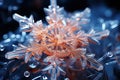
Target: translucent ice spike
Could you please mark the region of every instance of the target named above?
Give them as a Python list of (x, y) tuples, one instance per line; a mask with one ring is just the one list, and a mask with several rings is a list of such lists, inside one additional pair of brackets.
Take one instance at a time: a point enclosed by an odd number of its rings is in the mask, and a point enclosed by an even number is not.
[(57, 5), (57, 4), (56, 0), (50, 0), (50, 6), (55, 9), (56, 9)]
[(27, 18), (19, 15), (20, 14), (15, 13), (13, 16), (13, 19), (19, 22), (22, 20), (26, 20), (27, 22)]
[(32, 15), (28, 18), (24, 16), (24, 17), (16, 13), (13, 15), (13, 19), (17, 21), (18, 22), (25, 21), (23, 22), (30, 23), (34, 23), (34, 20)]
[(43, 69), (41, 70), (44, 71), (48, 71), (54, 68), (56, 68), (60, 71), (64, 73), (65, 73), (64, 70), (63, 70), (54, 62), (52, 62), (52, 63)]
[(30, 58), (31, 53), (25, 53), (25, 60), (24, 58), (25, 62), (26, 64)]
[(31, 80), (37, 80), (42, 76), (40, 75), (36, 77)]
[(97, 76), (92, 80), (98, 80), (102, 77), (103, 73), (98, 73)]
[(19, 59), (23, 57), (24, 57), (26, 51), (24, 50), (26, 49), (22, 49), (18, 50), (6, 53), (5, 56), (5, 58), (10, 59), (14, 59), (15, 58)]
[(99, 40), (103, 38), (108, 36), (110, 32), (109, 30), (103, 30), (105, 31), (94, 33), (92, 33), (90, 34), (92, 39), (97, 40)]
[(51, 80), (57, 80), (57, 73), (56, 75), (57, 70), (58, 69), (54, 68), (49, 72), (53, 73), (51, 75)]
[[(62, 8), (57, 5), (57, 0), (50, 0), (50, 5), (48, 6), (48, 8), (44, 8), (44, 10), (45, 12), (48, 16), (46, 18), (49, 23), (49, 19), (52, 19), (53, 22), (55, 22), (60, 19), (59, 18), (61, 17), (62, 14), (61, 13), (64, 13), (64, 8)], [(60, 17), (59, 16), (60, 16)], [(51, 20), (50, 20), (51, 21)]]
[(99, 71), (103, 70), (103, 65), (98, 62), (94, 59), (92, 58), (88, 58), (88, 61), (90, 65), (90, 67), (95, 69)]
[(108, 56), (109, 58), (113, 57), (114, 53), (112, 52), (108, 52), (106, 53), (96, 61), (100, 62), (104, 61)]
[(85, 17), (88, 17), (86, 18), (90, 17), (91, 10), (89, 9), (91, 8), (86, 8), (83, 12)]
[(120, 46), (117, 46), (114, 52), (117, 62), (120, 64)]
[[(48, 71), (51, 74), (51, 80), (57, 80), (57, 76), (59, 76), (60, 75), (60, 72), (66, 73), (56, 64), (56, 62), (53, 62), (49, 65), (43, 69), (42, 69), (42, 71)], [(51, 73), (52, 73), (52, 74)]]
[(90, 16), (91, 11), (89, 10), (91, 9), (87, 8), (82, 12), (76, 12), (72, 17), (76, 19), (77, 20), (83, 21), (87, 21)]
[(51, 76), (51, 80), (57, 80), (57, 78), (60, 74), (61, 69), (63, 71), (59, 66), (55, 67), (50, 70), (50, 73), (52, 73)]
[(45, 12), (50, 15), (54, 14), (54, 16), (56, 16), (57, 10), (57, 6), (58, 8), (56, 1), (57, 0), (50, 0), (50, 6), (48, 8), (44, 8)]
[(91, 43), (98, 44), (99, 46), (100, 43), (96, 38), (88, 37), (88, 41)]
[(101, 62), (106, 59), (107, 55), (106, 54), (104, 55), (97, 60), (99, 62)]
[(21, 27), (21, 30), (24, 31), (30, 31), (31, 29), (32, 24), (33, 26), (34, 20), (32, 14), (29, 18), (25, 17), (24, 17), (16, 13), (13, 15), (13, 19), (17, 21), (17, 23), (18, 21)]

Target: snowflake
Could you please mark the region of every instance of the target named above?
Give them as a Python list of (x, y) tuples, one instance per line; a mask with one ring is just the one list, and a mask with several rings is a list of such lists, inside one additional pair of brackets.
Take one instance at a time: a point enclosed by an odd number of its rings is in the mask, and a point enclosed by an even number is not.
[[(26, 64), (31, 58), (34, 58), (39, 61), (40, 60), (42, 60), (42, 62), (49, 63), (42, 71), (47, 71), (50, 73), (52, 72), (51, 76), (51, 80), (56, 80), (58, 75), (60, 75), (60, 72), (67, 73), (60, 67), (68, 67), (72, 68), (77, 69), (77, 68), (82, 70), (86, 68), (84, 67), (90, 67), (95, 69), (99, 71), (103, 69), (103, 66), (92, 57), (94, 56), (87, 55), (86, 52), (86, 46), (91, 42), (99, 43), (98, 39), (99, 40), (109, 35), (109, 31), (107, 30), (105, 30), (101, 32), (95, 32), (93, 29), (89, 32), (85, 32), (82, 28), (81, 26), (88, 23), (89, 19), (90, 10), (91, 9), (87, 8), (82, 12), (78, 14), (72, 15), (74, 16), (66, 17), (63, 13), (65, 12), (64, 9), (56, 5), (56, 0), (51, 0), (51, 5), (47, 8), (45, 8), (45, 10), (48, 15), (46, 18), (48, 25), (44, 23), (40, 20), (41, 21), (34, 22), (33, 16), (30, 16), (30, 18), (28, 18), (24, 16), (20, 16), (19, 14), (15, 13), (13, 16), (14, 19), (19, 22), (22, 31), (27, 33), (31, 36), (30, 38), (29, 45), (26, 46), (26, 45), (19, 44), (19, 46), (16, 50), (6, 53), (6, 55), (5, 55), (7, 59), (11, 59), (15, 58), (19, 59), (23, 58), (25, 61)], [(76, 66), (72, 66), (76, 62), (79, 64)], [(47, 57), (43, 58), (42, 57), (44, 53), (46, 56)], [(68, 58), (70, 61), (70, 63), (68, 62), (67, 61)]]

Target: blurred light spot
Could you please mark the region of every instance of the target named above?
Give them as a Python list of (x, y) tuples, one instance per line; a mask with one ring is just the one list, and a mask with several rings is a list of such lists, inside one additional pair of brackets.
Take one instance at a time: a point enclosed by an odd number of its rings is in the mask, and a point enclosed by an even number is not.
[(25, 77), (29, 77), (30, 76), (30, 72), (29, 71), (25, 71), (24, 74)]
[(69, 78), (65, 78), (64, 80), (71, 80)]
[(5, 33), (3, 36), (3, 39), (7, 39), (8, 37), (7, 33), (6, 35)]
[(3, 4), (3, 0), (0, 0), (0, 6), (4, 5)]
[(31, 68), (36, 68), (37, 65), (34, 63), (33, 63), (28, 66)]
[(13, 34), (9, 37), (14, 38), (15, 38), (15, 34)]
[(46, 80), (49, 79), (45, 76), (41, 77), (44, 79), (42, 80)]
[(102, 30), (105, 30), (106, 28), (106, 26), (104, 22), (102, 25)]
[(0, 51), (4, 51), (4, 47), (1, 43), (0, 46)]
[(111, 17), (112, 15), (112, 11), (108, 9), (105, 11), (105, 16), (107, 17)]
[(109, 57), (113, 57), (113, 53), (112, 52), (108, 52), (107, 55)]
[(17, 3), (22, 3), (24, 1), (22, 0), (17, 0)]
[(4, 43), (8, 43), (11, 42), (11, 39), (8, 39), (4, 40)]
[(9, 6), (8, 7), (8, 11), (18, 10), (18, 7), (14, 5), (15, 6), (11, 5)]
[(113, 29), (117, 27), (119, 22), (117, 21), (119, 20), (115, 20), (110, 22), (111, 26), (111, 29)]
[(17, 40), (18, 39), (22, 36), (18, 34), (16, 36)]

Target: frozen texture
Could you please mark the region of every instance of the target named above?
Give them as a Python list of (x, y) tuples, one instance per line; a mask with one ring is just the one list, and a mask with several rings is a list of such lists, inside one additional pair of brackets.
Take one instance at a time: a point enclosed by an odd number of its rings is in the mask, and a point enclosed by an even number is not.
[[(78, 14), (73, 15), (70, 17), (65, 17), (63, 13), (64, 13), (64, 9), (56, 5), (56, 0), (51, 0), (51, 5), (47, 8), (45, 8), (45, 12), (49, 15), (46, 18), (48, 25), (44, 24), (41, 20), (36, 22), (34, 22), (33, 16), (31, 16), (28, 18), (24, 16), (22, 16), (16, 13), (13, 15), (13, 19), (14, 19), (19, 22), (21, 29), (24, 32), (29, 32), (29, 34), (27, 35), (32, 36), (29, 38), (28, 36), (28, 39), (32, 39), (28, 42), (30, 44), (25, 46), (20, 44), (18, 48), (16, 50), (6, 53), (5, 57), (8, 59), (12, 59), (15, 58), (20, 59), (24, 59), (26, 64), (32, 58), (39, 61), (40, 60), (45, 63), (50, 63), (43, 69), (42, 70), (43, 72), (48, 71), (48, 73), (52, 73), (51, 76), (51, 80), (57, 80), (57, 76), (59, 76), (61, 72), (65, 74), (65, 71), (60, 67), (69, 67), (73, 69), (83, 70), (84, 69), (87, 67), (93, 68), (99, 71), (103, 69), (103, 68), (102, 64), (101, 64), (94, 59), (94, 57), (86, 56), (87, 55), (86, 50), (86, 46), (90, 43), (99, 43), (99, 40), (109, 35), (109, 30), (105, 30), (100, 32), (95, 32), (93, 28), (90, 32), (84, 32), (86, 31), (82, 30), (82, 25), (87, 24), (88, 24), (89, 20), (90, 13), (90, 9), (88, 8)], [(44, 54), (47, 56), (44, 58), (42, 58), (43, 53)], [(70, 62), (67, 62), (66, 58), (69, 59)], [(75, 63), (78, 62), (78, 64), (77, 65), (73, 64)]]

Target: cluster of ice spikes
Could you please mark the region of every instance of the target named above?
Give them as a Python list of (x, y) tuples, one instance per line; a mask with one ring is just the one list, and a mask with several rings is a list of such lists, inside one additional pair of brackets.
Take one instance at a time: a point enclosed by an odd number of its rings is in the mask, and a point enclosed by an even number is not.
[[(42, 71), (50, 73), (52, 73), (51, 76), (51, 80), (57, 80), (57, 76), (59, 76), (61, 72), (63, 73), (67, 73), (60, 67), (68, 67), (72, 69), (76, 69), (81, 70), (85, 69), (87, 67), (93, 68), (99, 71), (103, 69), (103, 68), (102, 64), (101, 64), (95, 60), (93, 55), (88, 55), (86, 52), (86, 46), (91, 42), (95, 43), (99, 43), (98, 39), (99, 40), (109, 35), (109, 31), (107, 30), (105, 30), (101, 32), (95, 32), (93, 28), (90, 32), (86, 32), (83, 30), (81, 25), (87, 24), (87, 23), (89, 20), (90, 13), (90, 9), (88, 8), (87, 8), (82, 12), (78, 14), (71, 17), (67, 17), (63, 14), (64, 10), (64, 9), (56, 5), (56, 0), (51, 0), (51, 3), (49, 7), (44, 9), (46, 10), (45, 11), (48, 15), (46, 18), (48, 25), (44, 24), (41, 20), (36, 22), (34, 22), (33, 16), (30, 16), (30, 18), (28, 18), (24, 16), (20, 16), (20, 15), (15, 13), (13, 16), (14, 19), (19, 22), (22, 31), (27, 33), (31, 36), (30, 39), (31, 39), (28, 46), (28, 44), (23, 45), (21, 43), (18, 48), (16, 50), (6, 53), (5, 57), (8, 59), (13, 59), (15, 58), (20, 59), (24, 59), (26, 64), (32, 58), (33, 58), (44, 63), (49, 63)], [(73, 64), (77, 62), (79, 64), (75, 65), (77, 64)], [(44, 58), (42, 57), (43, 55), (44, 57)]]

